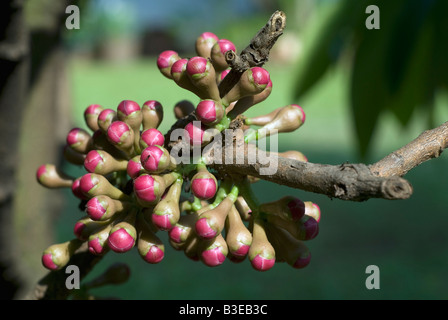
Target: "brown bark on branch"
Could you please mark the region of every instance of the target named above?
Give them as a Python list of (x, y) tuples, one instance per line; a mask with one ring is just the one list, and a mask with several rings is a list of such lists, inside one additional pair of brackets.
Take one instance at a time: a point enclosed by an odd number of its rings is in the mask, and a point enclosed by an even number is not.
[[(232, 164), (225, 163), (226, 149), (223, 150), (223, 159), (219, 159), (222, 164), (218, 164), (213, 155), (208, 158), (211, 167), (217, 170), (220, 174), (239, 175), (248, 175), (278, 184), (307, 191), (326, 195), (332, 198), (337, 198), (342, 200), (357, 201), (363, 201), (373, 198), (380, 198), (392, 200), (402, 199), (406, 199), (410, 197), (412, 193), (412, 187), (409, 182), (399, 177), (380, 177), (373, 174), (367, 165), (363, 164), (353, 164), (329, 165), (308, 163), (281, 157), (270, 158), (271, 162), (263, 165), (258, 161), (255, 163), (247, 161), (250, 153), (253, 154), (258, 151), (253, 145), (249, 145), (245, 150), (244, 155), (244, 163), (238, 163), (238, 165), (235, 157)], [(272, 166), (272, 161), (277, 161), (277, 170), (272, 174), (264, 175), (262, 170)], [(238, 150), (238, 146), (234, 146), (233, 150)]]
[(393, 152), (384, 158), (370, 166), (371, 173), (381, 177), (400, 176), (404, 176), (407, 172), (426, 161), (440, 156), (444, 149), (448, 147), (448, 122), (445, 123), (434, 129), (425, 131), (414, 140), (405, 146)]
[(226, 61), (232, 69), (220, 84), (219, 87), (220, 96), (223, 97), (238, 81), (244, 71), (255, 66), (262, 67), (268, 60), (270, 51), (277, 40), (283, 33), (283, 31), (286, 26), (286, 15), (281, 11), (275, 11), (266, 24), (252, 39), (249, 44), (239, 55), (231, 51), (226, 52)]

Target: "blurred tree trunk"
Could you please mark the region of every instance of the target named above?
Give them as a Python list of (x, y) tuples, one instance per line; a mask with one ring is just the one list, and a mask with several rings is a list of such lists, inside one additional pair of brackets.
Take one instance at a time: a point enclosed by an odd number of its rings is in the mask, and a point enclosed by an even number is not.
[(54, 242), (53, 225), (58, 212), (62, 207), (62, 195), (56, 196), (54, 192), (38, 185), (35, 178), (36, 169), (40, 164), (60, 162), (59, 151), (68, 127), (69, 115), (69, 101), (66, 65), (66, 55), (61, 47), (61, 28), (65, 22), (65, 9), (68, 3), (64, 1), (35, 0), (31, 1), (17, 0), (3, 1), (4, 11), (8, 13), (9, 21), (3, 21), (0, 45), (1, 69), (5, 75), (1, 82), (0, 103), (0, 156), (2, 160), (0, 167), (0, 176), (2, 180), (0, 187), (0, 225), (2, 237), (0, 242), (2, 275), (2, 299), (19, 298), (47, 271), (40, 265), (41, 253), (46, 247)]

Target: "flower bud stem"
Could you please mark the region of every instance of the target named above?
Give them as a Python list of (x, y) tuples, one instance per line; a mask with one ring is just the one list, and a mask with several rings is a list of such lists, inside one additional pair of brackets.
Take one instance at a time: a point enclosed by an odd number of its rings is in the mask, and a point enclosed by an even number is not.
[(259, 209), (260, 203), (256, 196), (251, 188), (251, 186), (250, 181), (246, 178), (239, 183), (238, 183), (240, 195), (242, 196), (251, 210), (253, 215), (258, 215), (259, 213)]

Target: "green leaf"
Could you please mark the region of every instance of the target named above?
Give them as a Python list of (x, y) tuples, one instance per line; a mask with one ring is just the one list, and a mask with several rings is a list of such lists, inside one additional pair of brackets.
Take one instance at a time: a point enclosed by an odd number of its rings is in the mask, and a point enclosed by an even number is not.
[(293, 93), (295, 99), (301, 97), (311, 89), (321, 78), (332, 64), (336, 63), (349, 38), (354, 22), (357, 17), (356, 11), (364, 12), (362, 5), (363, 1), (342, 0), (338, 3), (333, 5), (322, 17), (318, 17), (320, 21), (325, 21), (315, 35), (312, 42), (308, 45), (298, 69)]

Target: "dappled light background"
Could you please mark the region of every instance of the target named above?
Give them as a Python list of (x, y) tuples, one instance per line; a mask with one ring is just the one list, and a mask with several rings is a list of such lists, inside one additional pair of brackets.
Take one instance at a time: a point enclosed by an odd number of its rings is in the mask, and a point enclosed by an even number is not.
[[(313, 59), (317, 41), (327, 35), (324, 31), (336, 10), (347, 2), (334, 0), (260, 1), (255, 0), (195, 1), (92, 0), (81, 2), (81, 24), (79, 30), (64, 30), (64, 46), (70, 52), (69, 69), (71, 111), (70, 126), (86, 127), (83, 118), (84, 108), (93, 103), (114, 109), (124, 98), (142, 103), (150, 99), (161, 101), (166, 114), (160, 130), (165, 133), (175, 120), (172, 108), (177, 101), (187, 99), (197, 104), (198, 98), (177, 86), (157, 71), (156, 57), (162, 50), (175, 49), (184, 57), (193, 56), (195, 38), (205, 30), (234, 42), (238, 50), (242, 50), (275, 10), (283, 10), (287, 17), (287, 27), (272, 51), (271, 59), (264, 67), (270, 72), (274, 90), (268, 99), (247, 112), (248, 116), (268, 113), (274, 109), (292, 103), (301, 105), (306, 113), (306, 122), (297, 132), (279, 135), (279, 151), (300, 150), (313, 162), (337, 165), (346, 162), (372, 163), (417, 137), (420, 132), (448, 121), (448, 101), (443, 86), (434, 90), (430, 107), (422, 98), (421, 104), (427, 106), (416, 108), (402, 121), (381, 105), (370, 103), (353, 111), (352, 79), (355, 62), (367, 65), (374, 63), (376, 46), (370, 47), (372, 59), (356, 60), (356, 41), (347, 43), (360, 32), (373, 41), (396, 33), (397, 25), (386, 23), (378, 30), (366, 30), (365, 25), (367, 1), (357, 1), (358, 8), (340, 16), (347, 20), (354, 14), (358, 15), (350, 34), (335, 33), (330, 35), (333, 51), (323, 45), (321, 54), (327, 56), (327, 65), (323, 67)], [(260, 181), (253, 186), (262, 201), (273, 201), (285, 195), (293, 195), (318, 204), (322, 211), (319, 235), (308, 244), (313, 256), (310, 265), (301, 271), (284, 264), (276, 264), (271, 270), (262, 273), (254, 270), (248, 260), (238, 264), (227, 261), (219, 267), (211, 268), (188, 259), (182, 251), (176, 251), (170, 247), (165, 232), (158, 233), (165, 242), (166, 251), (164, 260), (156, 265), (147, 264), (133, 251), (125, 254), (109, 253), (87, 278), (92, 279), (115, 261), (128, 262), (132, 275), (128, 283), (95, 289), (91, 292), (103, 296), (115, 296), (125, 299), (441, 299), (447, 298), (448, 237), (446, 233), (448, 206), (444, 200), (448, 184), (447, 158), (444, 153), (440, 158), (424, 163), (405, 176), (414, 186), (414, 194), (409, 200), (393, 201), (372, 199), (362, 203), (347, 202)], [(73, 225), (84, 213), (78, 210), (77, 201), (67, 189), (64, 194), (65, 206), (56, 219), (57, 241), (66, 241), (73, 238)], [(378, 75), (380, 68), (365, 68), (365, 73), (357, 70), (356, 77), (363, 80), (362, 89), (374, 96), (381, 86)], [(356, 114), (373, 114), (374, 125), (367, 140), (369, 148), (360, 148), (359, 137), (367, 134), (355, 124)], [(365, 285), (368, 265), (377, 265), (380, 270), (380, 290), (368, 290)], [(315, 81), (306, 81), (306, 66), (322, 67), (326, 70), (314, 76)], [(75, 176), (83, 175), (84, 169), (65, 163), (64, 170)], [(426, 82), (412, 81), (404, 95), (411, 94)], [(377, 2), (382, 16), (389, 17), (388, 6), (382, 7), (383, 2)], [(389, 75), (396, 75), (395, 64), (389, 64)], [(422, 55), (418, 63), (426, 65), (428, 56)], [(365, 127), (370, 127), (369, 119), (361, 117)], [(401, 19), (411, 27), (413, 20)], [(378, 108), (381, 112), (372, 112), (371, 108)], [(307, 84), (306, 92), (300, 85)], [(431, 122), (427, 117), (431, 109)]]

